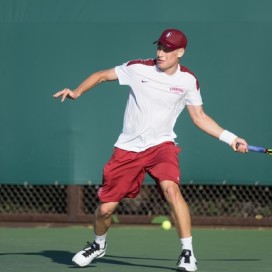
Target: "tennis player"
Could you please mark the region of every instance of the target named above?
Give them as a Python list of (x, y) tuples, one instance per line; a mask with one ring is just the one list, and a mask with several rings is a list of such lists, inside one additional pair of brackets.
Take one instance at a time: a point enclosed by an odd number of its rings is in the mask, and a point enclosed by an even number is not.
[[(129, 95), (124, 116), (123, 129), (117, 141), (111, 158), (106, 164), (103, 170), (103, 183), (97, 193), (100, 201), (94, 215), (94, 241), (76, 254), (72, 260), (77, 266), (84, 267), (91, 263), (95, 258), (99, 258), (105, 255), (107, 245), (106, 237), (111, 224), (111, 217), (121, 200), (125, 198), (134, 198), (138, 195), (146, 173), (152, 177), (158, 186), (160, 192), (169, 205), (181, 244), (181, 253), (177, 263), (179, 271), (197, 271), (197, 264), (192, 244), (191, 222), (189, 209), (182, 195), (180, 185), (180, 171), (178, 155), (181, 149), (175, 142), (176, 135), (174, 129), (177, 118), (186, 106), (193, 123), (199, 128), (208, 134), (230, 145), (234, 151), (247, 152), (247, 144), (245, 140), (224, 129), (205, 113), (202, 106), (202, 99), (198, 80), (190, 70), (178, 63), (184, 54), (187, 44), (187, 38), (182, 31), (175, 29), (166, 29), (154, 43), (157, 45), (157, 59), (133, 60), (113, 68), (93, 73), (74, 90), (66, 88), (52, 95), (56, 98), (61, 97), (61, 102), (67, 98), (76, 99), (88, 90), (103, 82), (108, 81), (118, 80), (120, 85), (129, 85)], [(236, 149), (237, 142), (240, 146)]]

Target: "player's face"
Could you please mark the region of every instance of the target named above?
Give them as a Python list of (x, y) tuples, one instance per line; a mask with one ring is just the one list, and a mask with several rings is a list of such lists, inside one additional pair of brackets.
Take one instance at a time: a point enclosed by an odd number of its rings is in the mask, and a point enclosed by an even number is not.
[(178, 49), (171, 51), (161, 44), (158, 44), (157, 49), (157, 65), (159, 68), (161, 70), (169, 75), (175, 73), (177, 69), (177, 67), (179, 63), (179, 58), (183, 55), (184, 51), (184, 49)]

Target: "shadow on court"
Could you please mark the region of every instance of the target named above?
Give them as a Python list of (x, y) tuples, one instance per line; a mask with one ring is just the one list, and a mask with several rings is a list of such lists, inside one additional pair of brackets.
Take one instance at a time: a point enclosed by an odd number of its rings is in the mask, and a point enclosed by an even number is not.
[(54, 262), (60, 264), (70, 265), (73, 263), (71, 262), (73, 255), (74, 257), (74, 253), (65, 251), (53, 250), (45, 250), (47, 251), (35, 252), (27, 252), (9, 253), (0, 253), (0, 257), (2, 255), (12, 255), (17, 256), (15, 255), (28, 256), (43, 256), (52, 260), (52, 262)]
[[(164, 269), (176, 271), (173, 267), (167, 267), (137, 263), (133, 263), (133, 260), (143, 260), (143, 263), (145, 260), (158, 261), (169, 261), (171, 266), (177, 261), (174, 259), (151, 258), (135, 257), (128, 257), (111, 255), (107, 255), (100, 259), (94, 260), (88, 267), (95, 267), (95, 264), (100, 263), (108, 264), (112, 265), (136, 267), (151, 268)], [(46, 250), (39, 252), (29, 252), (7, 253), (0, 253), (0, 256), (5, 255), (38, 256), (43, 256), (51, 260), (52, 262), (60, 264), (69, 266), (71, 268), (78, 268), (78, 266), (74, 265), (71, 260), (74, 255), (74, 253), (66, 251), (54, 250)], [(132, 260), (130, 261), (123, 261), (119, 259)]]
[[(176, 260), (168, 259), (149, 258), (137, 257), (133, 257), (125, 256), (127, 257), (122, 256), (108, 255), (103, 258), (99, 259), (98, 259), (93, 263), (103, 263), (113, 265), (123, 266), (130, 267), (140, 267), (144, 268), (163, 269), (175, 271), (177, 270), (174, 268)], [(156, 262), (161, 261), (170, 261), (169, 268), (168, 266), (164, 266), (154, 265), (145, 264), (144, 261), (146, 261), (149, 260)], [(143, 262), (144, 263), (138, 263), (140, 262), (135, 263), (136, 260), (142, 260)]]
[(238, 259), (234, 258), (228, 258), (224, 259), (223, 258), (219, 259), (199, 259), (199, 261), (203, 262), (207, 261), (208, 262), (214, 262), (212, 261), (217, 262), (258, 262), (263, 260), (261, 259), (245, 259), (247, 258), (243, 259), (237, 258)]
[[(176, 261), (175, 259), (165, 258), (155, 258), (131, 256), (106, 255), (106, 256), (100, 259), (93, 260), (95, 261), (87, 267), (96, 267), (96, 263), (102, 263), (116, 266), (137, 267), (157, 269), (162, 269), (176, 271), (173, 267)], [(37, 252), (1, 253), (0, 255), (13, 255), (36, 256), (43, 256), (51, 260), (52, 262), (68, 266), (70, 268), (75, 268), (78, 266), (73, 265), (72, 260), (74, 253), (68, 251), (54, 250), (44, 250), (46, 251)], [(199, 262), (259, 262), (263, 259), (245, 258), (214, 258), (208, 259), (199, 259)], [(150, 265), (143, 263), (146, 261), (154, 261), (155, 263), (160, 261), (169, 262), (169, 266)], [(140, 261), (139, 260), (144, 262), (140, 263), (134, 261)]]

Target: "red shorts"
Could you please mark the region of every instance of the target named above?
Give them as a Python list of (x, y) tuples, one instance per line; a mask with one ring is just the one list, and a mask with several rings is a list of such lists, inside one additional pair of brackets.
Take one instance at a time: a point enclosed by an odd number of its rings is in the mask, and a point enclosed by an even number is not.
[(128, 151), (115, 147), (114, 152), (111, 158), (104, 168), (103, 173), (103, 183), (97, 194), (101, 202), (118, 202), (125, 198), (134, 198), (138, 195), (146, 173), (148, 173), (155, 181), (158, 186), (160, 182), (166, 180), (171, 180), (178, 184), (180, 179), (180, 172), (178, 154), (180, 151), (180, 147), (178, 147), (172, 142), (165, 142), (141, 152), (136, 152)]

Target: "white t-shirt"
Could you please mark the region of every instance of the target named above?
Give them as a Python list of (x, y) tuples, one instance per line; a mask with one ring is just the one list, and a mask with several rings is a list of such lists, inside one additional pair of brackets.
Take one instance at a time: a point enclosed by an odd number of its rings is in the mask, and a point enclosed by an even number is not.
[(174, 75), (168, 75), (160, 70), (156, 65), (156, 59), (149, 59), (145, 60), (136, 60), (125, 63), (114, 68), (117, 75), (120, 85), (129, 85), (130, 91), (126, 107), (123, 124), (123, 130), (114, 146), (126, 150), (140, 152), (166, 141), (173, 141), (177, 137), (174, 131), (174, 126), (179, 115), (186, 105), (202, 105), (202, 100), (197, 79), (186, 67), (180, 65)]

